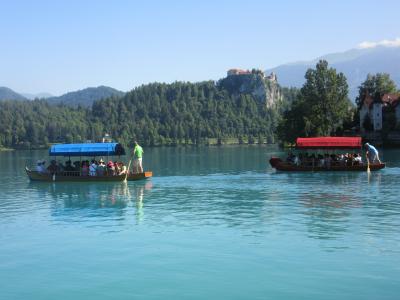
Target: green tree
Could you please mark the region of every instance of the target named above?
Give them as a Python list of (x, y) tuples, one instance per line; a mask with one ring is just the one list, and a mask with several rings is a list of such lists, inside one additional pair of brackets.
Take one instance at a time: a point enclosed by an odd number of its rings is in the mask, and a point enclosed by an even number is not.
[(327, 61), (321, 60), (317, 64), (315, 69), (309, 69), (304, 76), (306, 80), (291, 108), (284, 113), (283, 118), (278, 128), (278, 133), (281, 140), (289, 142), (294, 142), (297, 136), (327, 136), (335, 134), (351, 116), (351, 104), (348, 98), (348, 85), (345, 76), (341, 73), (337, 73), (335, 69), (328, 67)]
[(373, 75), (368, 73), (366, 80), (359, 87), (359, 94), (356, 99), (356, 103), (359, 109), (360, 108), (365, 97), (370, 94), (374, 101), (379, 102), (384, 94), (389, 93), (396, 93), (397, 90), (395, 82), (391, 79), (389, 74), (385, 73), (378, 73)]

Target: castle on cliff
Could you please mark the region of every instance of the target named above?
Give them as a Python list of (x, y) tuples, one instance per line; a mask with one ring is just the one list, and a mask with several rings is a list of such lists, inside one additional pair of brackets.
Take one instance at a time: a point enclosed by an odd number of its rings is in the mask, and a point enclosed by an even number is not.
[(234, 76), (247, 75), (254, 74), (258, 74), (262, 76), (264, 78), (272, 82), (277, 82), (277, 77), (275, 73), (273, 72), (269, 75), (266, 76), (264, 72), (258, 69), (246, 70), (235, 68), (231, 69), (230, 68), (227, 72), (227, 77)]

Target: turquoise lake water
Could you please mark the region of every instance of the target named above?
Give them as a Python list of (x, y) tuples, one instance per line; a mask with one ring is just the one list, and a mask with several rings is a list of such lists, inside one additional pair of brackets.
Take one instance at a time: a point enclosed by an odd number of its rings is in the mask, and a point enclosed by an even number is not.
[(145, 149), (144, 167), (153, 171), (154, 177), (147, 181), (123, 183), (30, 183), (24, 172), (24, 166), (46, 156), (46, 151), (20, 151), (0, 153), (0, 299), (365, 299), (400, 299), (400, 150), (386, 150), (380, 155), (389, 167), (369, 175), (365, 173), (276, 173), (266, 161), (272, 155), (285, 155), (277, 147), (233, 146), (232, 147), (164, 148)]

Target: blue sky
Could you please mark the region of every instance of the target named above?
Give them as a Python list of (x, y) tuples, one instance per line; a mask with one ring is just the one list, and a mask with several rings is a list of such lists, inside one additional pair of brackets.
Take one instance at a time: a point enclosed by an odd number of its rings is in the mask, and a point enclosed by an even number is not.
[(157, 81), (161, 82), (215, 80), (225, 76), (226, 70), (233, 67), (264, 69), (288, 62), (311, 59), (328, 53), (344, 51), (355, 47), (363, 42), (377, 42), (385, 39), (392, 40), (400, 37), (400, 1), (339, 0), (335, 1), (251, 1), (207, 1), (34, 1), (0, 1), (0, 86), (7, 86), (17, 91), (30, 93), (49, 92), (56, 95), (90, 86), (107, 85), (125, 91), (139, 85)]

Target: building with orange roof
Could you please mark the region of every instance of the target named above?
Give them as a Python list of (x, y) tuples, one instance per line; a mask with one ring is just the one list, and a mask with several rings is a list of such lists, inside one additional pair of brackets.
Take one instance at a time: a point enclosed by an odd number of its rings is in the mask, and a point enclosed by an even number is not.
[(247, 70), (240, 69), (234, 68), (227, 71), (227, 76), (242, 75), (246, 75), (251, 74), (251, 71)]

